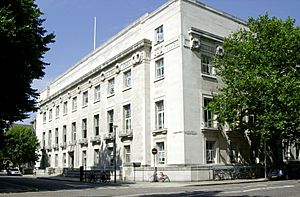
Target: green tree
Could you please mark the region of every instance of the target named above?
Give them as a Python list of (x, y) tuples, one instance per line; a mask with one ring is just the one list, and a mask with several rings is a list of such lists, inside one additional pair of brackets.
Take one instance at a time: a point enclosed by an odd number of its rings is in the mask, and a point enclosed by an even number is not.
[(21, 126), (13, 126), (12, 128), (8, 130), (5, 134), (5, 146), (4, 151), (5, 157), (10, 159), (16, 166), (20, 166), (20, 165), (33, 162), (38, 161), (39, 156), (37, 153), (39, 146), (38, 140), (33, 130), (27, 127)]
[(36, 109), (36, 99), (38, 95), (37, 90), (31, 87), (32, 81), (35, 79), (41, 79), (44, 75), (44, 69), (47, 63), (43, 62), (43, 56), (49, 49), (46, 44), (53, 42), (54, 34), (47, 34), (47, 32), (42, 26), (44, 19), (41, 19), (42, 13), (34, 2), (34, 0), (0, 0), (0, 60), (1, 64), (0, 77), (0, 131), (8, 127), (11, 123), (28, 117), (28, 112), (35, 111)]
[(284, 21), (275, 17), (271, 18), (266, 14), (256, 19), (249, 18), (247, 25), (248, 29), (242, 29), (232, 34), (224, 40), (224, 55), (215, 57), (215, 65), (217, 73), (221, 77), (224, 84), (220, 89), (219, 93), (214, 94), (212, 102), (210, 104), (210, 108), (217, 116), (217, 120), (221, 123), (227, 123), (232, 129), (243, 133), (247, 131), (253, 139), (260, 140), (260, 145), (262, 145), (262, 140), (267, 140), (270, 147), (273, 153), (273, 162), (278, 163), (282, 162), (281, 147), (282, 139), (288, 138), (290, 142), (294, 143), (299, 141), (300, 115), (300, 72), (299, 68), (300, 62), (300, 28), (295, 26), (295, 20), (288, 18)]

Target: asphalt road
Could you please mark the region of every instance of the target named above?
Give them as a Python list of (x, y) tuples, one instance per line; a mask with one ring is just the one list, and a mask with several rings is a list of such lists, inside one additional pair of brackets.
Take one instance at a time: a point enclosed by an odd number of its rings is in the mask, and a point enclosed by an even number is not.
[(180, 197), (184, 196), (188, 197), (201, 196), (218, 196), (229, 197), (233, 196), (248, 197), (300, 197), (300, 180), (279, 181), (248, 183), (201, 186), (196, 181), (195, 184), (184, 186), (178, 186), (162, 185), (150, 185), (141, 184), (131, 185), (126, 184), (124, 185), (115, 185), (112, 183), (108, 185), (93, 184), (85, 183), (64, 181), (48, 180), (24, 177), (14, 177), (0, 176), (0, 196), (11, 196), (34, 197), (50, 197), (54, 196), (65, 197), (73, 196), (71, 197), (87, 196), (94, 197), (98, 196), (100, 197), (104, 196), (127, 197), (141, 196), (152, 197)]

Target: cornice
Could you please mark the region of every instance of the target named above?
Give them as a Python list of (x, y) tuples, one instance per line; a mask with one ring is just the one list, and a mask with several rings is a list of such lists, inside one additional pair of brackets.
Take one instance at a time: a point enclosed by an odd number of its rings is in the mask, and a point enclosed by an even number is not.
[(43, 100), (40, 101), (40, 107), (41, 107), (50, 101), (60, 96), (64, 93), (72, 89), (80, 84), (84, 81), (86, 81), (95, 74), (100, 73), (104, 70), (105, 70), (109, 67), (114, 65), (113, 64), (137, 50), (141, 48), (150, 48), (152, 44), (153, 43), (149, 40), (147, 39), (143, 39), (138, 42), (119, 53), (106, 61), (100, 65), (98, 67), (87, 73), (78, 79), (74, 81), (69, 84), (52, 95)]

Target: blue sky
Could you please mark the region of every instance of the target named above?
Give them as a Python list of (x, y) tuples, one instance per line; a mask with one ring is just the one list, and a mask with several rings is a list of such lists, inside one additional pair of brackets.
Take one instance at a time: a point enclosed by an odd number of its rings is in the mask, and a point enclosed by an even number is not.
[[(93, 29), (94, 17), (97, 17), (97, 37), (96, 46), (100, 46), (105, 41), (117, 33), (143, 15), (147, 12), (151, 12), (166, 2), (168, 0), (36, 0), (36, 3), (44, 14), (43, 17), (47, 20), (42, 24), (48, 32), (54, 32), (56, 36), (56, 43), (48, 45), (51, 49), (45, 56), (44, 60), (51, 64), (44, 69), (46, 73), (43, 79), (34, 81), (33, 87), (42, 90), (52, 81), (93, 50)], [(300, 26), (300, 0), (200, 0), (201, 2), (218, 9), (245, 20), (250, 16), (255, 18), (268, 12), (270, 16), (275, 16), (284, 19), (289, 16), (296, 19), (296, 25)]]

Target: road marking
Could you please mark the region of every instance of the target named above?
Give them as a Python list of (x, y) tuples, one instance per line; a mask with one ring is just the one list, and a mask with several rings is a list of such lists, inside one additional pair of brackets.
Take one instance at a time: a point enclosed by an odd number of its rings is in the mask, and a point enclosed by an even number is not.
[(255, 191), (264, 190), (280, 189), (285, 188), (291, 188), (296, 186), (292, 185), (283, 185), (285, 186), (280, 186), (266, 187), (256, 188), (244, 190), (236, 190), (232, 191), (220, 192), (223, 193), (243, 193)]

